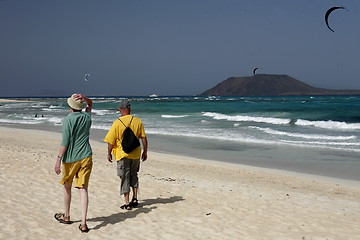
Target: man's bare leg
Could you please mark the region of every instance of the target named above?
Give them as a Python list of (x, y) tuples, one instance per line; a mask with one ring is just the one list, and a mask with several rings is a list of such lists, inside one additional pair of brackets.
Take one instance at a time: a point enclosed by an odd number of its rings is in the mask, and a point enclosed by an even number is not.
[(71, 197), (71, 191), (72, 183), (66, 182), (64, 184), (64, 201), (65, 211), (64, 218), (66, 217), (70, 217), (70, 213)]
[(79, 188), (80, 197), (81, 205), (81, 209), (82, 217), (81, 224), (84, 225), (86, 224), (87, 215), (89, 199), (88, 198), (88, 193), (87, 186), (82, 187), (84, 188)]
[(127, 193), (124, 193), (124, 197), (125, 203), (127, 206), (129, 203), (129, 195), (131, 194)]

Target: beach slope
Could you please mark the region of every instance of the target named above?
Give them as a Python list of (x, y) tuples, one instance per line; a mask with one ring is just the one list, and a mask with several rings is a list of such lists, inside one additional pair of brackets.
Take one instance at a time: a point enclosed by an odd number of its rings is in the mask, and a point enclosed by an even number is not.
[(360, 187), (329, 183), (294, 176), (284, 175), (238, 165), (226, 164), (167, 154), (149, 152), (149, 159), (142, 163), (140, 171), (140, 184), (139, 207), (129, 211), (120, 209), (124, 199), (119, 197), (119, 180), (116, 174), (115, 163), (108, 163), (106, 159), (106, 143), (91, 141), (94, 153), (94, 166), (89, 188), (90, 198), (88, 220), (90, 232), (86, 234), (79, 232), (78, 227), (80, 218), (79, 197), (77, 190), (73, 188), (73, 196), (71, 218), (75, 223), (71, 225), (60, 224), (53, 218), (54, 212), (63, 212), (62, 186), (58, 183), (60, 178), (53, 170), (61, 138), (59, 133), (34, 130), (13, 129), (0, 127), (0, 134), (0, 209), (0, 239), (117, 239), (121, 238), (132, 239), (292, 239), (357, 239), (360, 235)]

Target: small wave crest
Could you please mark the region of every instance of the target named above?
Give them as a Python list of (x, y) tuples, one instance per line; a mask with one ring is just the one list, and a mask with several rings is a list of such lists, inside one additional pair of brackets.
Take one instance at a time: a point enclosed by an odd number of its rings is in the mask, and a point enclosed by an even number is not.
[(29, 124), (31, 125), (40, 124), (43, 123), (39, 121), (27, 120), (16, 120), (4, 119), (0, 119), (0, 123), (4, 123), (19, 124)]
[(58, 125), (62, 123), (62, 118), (56, 117), (51, 117), (47, 119), (48, 122), (53, 123), (56, 125)]
[(56, 105), (50, 105), (49, 107), (50, 109), (54, 109), (58, 108), (63, 109), (64, 107)]
[(276, 141), (272, 141), (261, 139), (252, 138), (248, 136), (225, 134), (212, 133), (208, 132), (188, 131), (179, 131), (181, 130), (175, 131), (177, 130), (170, 131), (167, 129), (152, 128), (148, 128), (146, 131), (147, 134), (152, 134), (169, 136), (182, 137), (201, 138), (214, 140), (214, 139), (223, 141), (242, 142), (251, 143), (270, 144), (274, 144), (278, 143)]
[(182, 118), (187, 117), (190, 115), (161, 115), (162, 118)]
[(107, 125), (99, 124), (92, 124), (91, 129), (106, 130), (108, 131), (110, 129), (111, 125), (112, 124)]
[(252, 126), (250, 126), (250, 128), (257, 129), (269, 134), (274, 135), (278, 135), (292, 137), (297, 138), (310, 139), (338, 141), (342, 141), (356, 139), (357, 137), (352, 135), (350, 136), (335, 136), (316, 134), (310, 134), (294, 133), (282, 131), (275, 130), (270, 128), (264, 128)]
[(213, 119), (220, 120), (236, 121), (241, 122), (251, 122), (264, 123), (280, 125), (285, 124), (289, 124), (291, 120), (290, 119), (286, 119), (269, 117), (259, 117), (243, 115), (236, 115), (234, 116), (223, 114), (211, 112), (205, 112), (204, 111), (203, 116), (212, 117)]
[(64, 110), (65, 109), (57, 108), (42, 108), (43, 111), (50, 112), (63, 112)]
[(327, 129), (349, 130), (359, 130), (360, 128), (360, 123), (349, 123), (333, 121), (332, 120), (326, 121), (313, 121), (298, 119), (295, 123), (296, 125), (303, 126), (310, 126)]
[(94, 114), (103, 116), (104, 115), (109, 114), (112, 112), (109, 110), (104, 110), (92, 109), (92, 111)]

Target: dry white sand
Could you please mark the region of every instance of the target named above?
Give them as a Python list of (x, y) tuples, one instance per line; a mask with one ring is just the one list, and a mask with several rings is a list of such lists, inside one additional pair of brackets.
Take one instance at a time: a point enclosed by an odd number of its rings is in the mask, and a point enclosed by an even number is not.
[(8, 99), (0, 99), (0, 102), (30, 102), (27, 100), (22, 100)]
[(92, 142), (94, 154), (94, 166), (89, 188), (90, 200), (88, 219), (88, 224), (91, 229), (89, 233), (81, 233), (78, 229), (80, 216), (79, 197), (77, 190), (73, 188), (73, 196), (71, 218), (76, 222), (71, 225), (60, 224), (53, 218), (54, 212), (63, 212), (63, 203), (62, 186), (58, 183), (60, 178), (53, 170), (61, 138), (60, 134), (46, 131), (0, 128), (0, 210), (0, 239), (162, 239), (324, 239), (360, 239), (360, 186), (354, 184), (350, 187), (333, 181), (328, 183), (304, 178), (298, 175), (280, 174), (264, 170), (237, 165), (226, 164), (167, 154), (149, 152), (149, 159), (141, 164), (139, 207), (130, 211), (119, 209), (124, 199), (119, 197), (119, 180), (116, 174), (115, 163), (108, 163), (106, 159), (106, 143)]

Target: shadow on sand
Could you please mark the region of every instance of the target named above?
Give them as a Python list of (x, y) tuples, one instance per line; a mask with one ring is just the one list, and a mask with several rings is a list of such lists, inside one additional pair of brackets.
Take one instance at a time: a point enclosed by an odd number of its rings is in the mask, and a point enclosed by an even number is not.
[(102, 222), (101, 223), (91, 229), (94, 230), (99, 229), (108, 225), (109, 224), (116, 224), (120, 222), (124, 221), (127, 219), (136, 217), (139, 214), (144, 213), (146, 214), (157, 208), (157, 206), (153, 206), (151, 205), (164, 204), (176, 203), (175, 202), (186, 200), (179, 196), (174, 196), (172, 197), (166, 198), (146, 199), (140, 202), (139, 203), (138, 207), (130, 211), (124, 211), (107, 216), (92, 218), (87, 220), (87, 221), (100, 222)]

